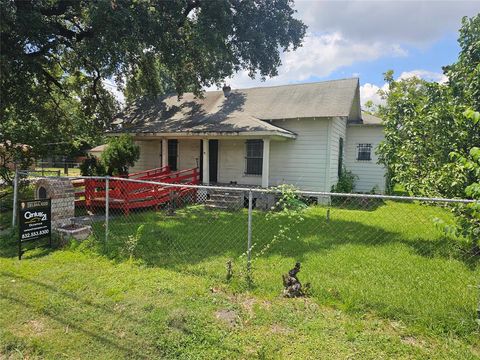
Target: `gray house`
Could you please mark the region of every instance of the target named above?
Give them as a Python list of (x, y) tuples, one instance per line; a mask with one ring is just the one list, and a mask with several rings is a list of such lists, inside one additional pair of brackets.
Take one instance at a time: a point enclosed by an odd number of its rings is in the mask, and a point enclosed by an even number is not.
[(116, 119), (119, 126), (117, 133), (130, 133), (141, 148), (140, 159), (131, 171), (140, 171), (168, 165), (174, 170), (179, 170), (200, 167), (203, 183), (238, 184), (268, 187), (284, 183), (294, 184), (301, 189), (315, 191), (329, 191), (338, 179), (340, 169), (344, 166), (358, 176), (356, 192), (368, 192), (375, 188), (377, 192), (383, 192), (385, 183), (383, 167), (377, 164), (375, 149), (384, 136), (381, 119), (361, 112), (359, 79), (354, 78), (314, 83), (206, 92), (201, 99), (188, 92), (179, 100), (176, 96), (163, 97), (153, 101), (139, 102), (128, 108)]

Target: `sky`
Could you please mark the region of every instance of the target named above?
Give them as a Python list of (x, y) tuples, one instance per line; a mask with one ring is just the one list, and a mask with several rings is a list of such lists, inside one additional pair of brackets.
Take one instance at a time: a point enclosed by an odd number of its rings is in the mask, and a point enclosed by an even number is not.
[[(393, 69), (396, 78), (416, 76), (432, 81), (445, 81), (441, 68), (456, 61), (460, 49), (457, 43), (458, 33), (463, 16), (473, 16), (480, 12), (480, 0), (468, 1), (440, 1), (428, 0), (422, 1), (404, 0), (398, 1), (378, 0), (374, 1), (360, 0), (344, 1), (296, 0), (294, 7), (297, 11), (296, 17), (302, 20), (308, 27), (303, 46), (295, 51), (282, 54), (282, 65), (278, 71), (278, 76), (264, 80), (249, 78), (246, 71), (237, 74), (226, 81), (233, 89), (301, 83), (356, 77), (360, 79), (362, 105), (369, 99), (376, 103), (382, 103), (377, 91), (384, 86), (383, 73)], [(106, 84), (120, 99), (124, 98), (111, 84)]]
[(473, 16), (480, 12), (480, 0), (472, 1), (343, 1), (295, 0), (296, 17), (302, 20), (308, 27), (303, 46), (296, 51), (283, 54), (279, 75), (263, 82), (259, 79), (250, 79), (245, 71), (228, 80), (233, 89), (299, 83), (354, 77), (360, 77), (362, 105), (369, 99), (377, 103), (382, 101), (376, 92), (384, 86), (383, 73), (388, 70), (393, 70), (396, 78), (416, 76), (433, 81), (445, 81), (441, 68), (456, 61), (460, 49), (457, 43), (458, 33), (463, 16)]

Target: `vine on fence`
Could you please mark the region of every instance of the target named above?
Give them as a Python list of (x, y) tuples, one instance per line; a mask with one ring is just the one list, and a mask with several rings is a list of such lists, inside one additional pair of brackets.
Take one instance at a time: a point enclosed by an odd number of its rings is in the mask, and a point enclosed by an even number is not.
[[(274, 245), (283, 241), (294, 239), (298, 240), (300, 236), (297, 225), (304, 221), (303, 210), (308, 207), (302, 200), (297, 189), (292, 185), (284, 184), (271, 189), (275, 193), (280, 193), (280, 197), (267, 213), (265, 218), (269, 221), (275, 221), (280, 222), (279, 229), (269, 242), (259, 249), (251, 259), (249, 269), (245, 274), (248, 283), (252, 283), (252, 275), (251, 271), (255, 262), (262, 256), (266, 254)], [(251, 252), (258, 245), (254, 242), (251, 247), (239, 257), (241, 261), (246, 259), (249, 251)]]

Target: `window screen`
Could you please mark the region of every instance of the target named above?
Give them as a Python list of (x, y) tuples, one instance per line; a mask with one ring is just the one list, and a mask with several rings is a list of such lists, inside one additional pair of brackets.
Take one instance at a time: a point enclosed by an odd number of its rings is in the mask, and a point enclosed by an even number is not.
[(364, 161), (370, 161), (371, 159), (371, 153), (372, 145), (370, 144), (358, 144), (357, 149), (357, 160)]
[(247, 140), (246, 145), (246, 174), (253, 175), (262, 175), (263, 150), (263, 140)]

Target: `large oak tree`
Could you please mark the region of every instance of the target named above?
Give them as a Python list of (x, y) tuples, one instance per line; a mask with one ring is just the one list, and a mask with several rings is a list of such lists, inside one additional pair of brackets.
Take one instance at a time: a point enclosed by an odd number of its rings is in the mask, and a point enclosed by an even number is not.
[(200, 94), (203, 87), (221, 83), (237, 71), (246, 70), (253, 76), (267, 77), (276, 75), (282, 51), (293, 50), (300, 46), (305, 33), (305, 25), (294, 17), (293, 2), (289, 0), (118, 0), (77, 1), (65, 0), (0, 0), (1, 61), (0, 72), (1, 81), (0, 140), (33, 145), (37, 152), (48, 151), (41, 145), (50, 142), (87, 141), (98, 134), (98, 130), (107, 128), (117, 107), (115, 99), (105, 88), (103, 80), (114, 78), (120, 85), (129, 79), (128, 98), (146, 94), (155, 95), (171, 89), (180, 95), (187, 90)]

